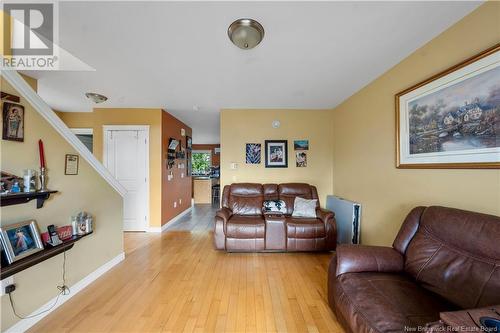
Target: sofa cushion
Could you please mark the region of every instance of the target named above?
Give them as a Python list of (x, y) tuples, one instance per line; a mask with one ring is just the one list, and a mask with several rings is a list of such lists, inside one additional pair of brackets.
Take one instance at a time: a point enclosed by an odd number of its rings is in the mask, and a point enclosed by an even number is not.
[(422, 214), (417, 232), (409, 244), (405, 254), (405, 271), (412, 275), (423, 287), (445, 298), (451, 302), (463, 308), (472, 308), (494, 304), (500, 304), (500, 249), (497, 242), (500, 238), (500, 217), (443, 207), (428, 207)]
[(286, 203), (282, 200), (265, 200), (263, 205), (263, 209), (265, 213), (278, 213), (285, 214), (287, 211), (286, 207)]
[(227, 202), (228, 207), (234, 215), (257, 215), (262, 214), (262, 208), (264, 197), (263, 188), (261, 184), (245, 183), (238, 184), (234, 184), (230, 185), (228, 203)]
[(279, 200), (278, 191), (278, 185), (276, 184), (263, 184), (264, 198), (266, 200)]
[(424, 327), (426, 323), (438, 320), (440, 311), (455, 310), (452, 306), (438, 296), (424, 289), (418, 285), (409, 277), (402, 274), (380, 273), (346, 273), (334, 279), (335, 302), (337, 315), (341, 321), (349, 326), (352, 332), (407, 332), (409, 328)]
[[(291, 215), (293, 212), (294, 203), (297, 196), (305, 199), (318, 199), (317, 192), (315, 187), (308, 184), (302, 183), (286, 183), (278, 185), (278, 189), (279, 199), (285, 201), (287, 206), (287, 214)], [(317, 206), (319, 208), (319, 201)]]
[(295, 197), (293, 213), (292, 214), (293, 217), (299, 217), (314, 218), (316, 217), (317, 199), (306, 199), (299, 197)]
[(243, 216), (233, 215), (229, 221), (226, 225), (226, 236), (229, 238), (237, 238), (241, 239), (256, 238), (265, 238), (265, 222), (262, 216)]
[(304, 239), (317, 238), (322, 238), (326, 236), (325, 224), (319, 219), (315, 218), (301, 218), (287, 217), (286, 222), (287, 238), (300, 238)]

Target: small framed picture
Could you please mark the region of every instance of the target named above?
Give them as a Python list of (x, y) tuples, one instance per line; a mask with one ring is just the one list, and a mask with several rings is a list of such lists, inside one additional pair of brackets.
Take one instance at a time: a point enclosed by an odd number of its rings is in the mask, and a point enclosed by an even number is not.
[(288, 140), (265, 140), (265, 164), (266, 168), (288, 168)]
[(259, 143), (247, 143), (246, 146), (246, 164), (260, 164), (261, 162), (261, 144)]
[(29, 220), (23, 222), (5, 226), (6, 227), (0, 227), (0, 238), (9, 264), (23, 258), (35, 253), (44, 249), (38, 226), (35, 220)]
[(3, 111), (2, 116), (3, 120), (2, 139), (12, 141), (24, 142), (24, 106), (15, 103), (5, 102), (3, 104)]
[(65, 157), (65, 175), (78, 175), (79, 161), (79, 157), (78, 155), (70, 154), (66, 154)]
[(186, 147), (188, 150), (192, 150), (192, 138), (188, 136), (186, 136)]
[(309, 140), (294, 140), (294, 150), (298, 151), (301, 150), (309, 150)]
[(297, 151), (296, 154), (296, 167), (307, 167), (307, 153), (304, 151)]

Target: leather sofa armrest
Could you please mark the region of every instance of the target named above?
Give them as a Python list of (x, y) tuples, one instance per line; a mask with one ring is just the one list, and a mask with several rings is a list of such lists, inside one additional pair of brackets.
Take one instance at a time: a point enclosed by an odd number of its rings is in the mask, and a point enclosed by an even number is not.
[(336, 246), (337, 238), (337, 231), (335, 218), (335, 214), (331, 211), (319, 208), (316, 208), (316, 214), (317, 218), (321, 220), (325, 224), (327, 236), (326, 245), (326, 250), (335, 250)]
[(218, 217), (222, 219), (225, 225), (232, 215), (232, 211), (229, 209), (224, 207), (222, 208), (216, 212), (216, 217)]
[(316, 210), (316, 214), (317, 218), (321, 220), (325, 223), (327, 223), (327, 221), (333, 219), (335, 215), (334, 214), (332, 211), (326, 210), (321, 208), (317, 208)]
[(354, 245), (346, 245), (345, 244), (337, 246), (337, 261), (336, 276), (339, 276), (345, 273), (364, 272), (403, 272), (404, 264), (403, 256), (396, 250), (390, 247), (389, 247)]

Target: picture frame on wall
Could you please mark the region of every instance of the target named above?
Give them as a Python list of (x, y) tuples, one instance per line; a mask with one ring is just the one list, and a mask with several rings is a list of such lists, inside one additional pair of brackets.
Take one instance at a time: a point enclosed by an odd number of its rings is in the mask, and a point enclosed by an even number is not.
[(500, 43), (495, 46), (477, 55), (399, 93), (395, 96), (396, 112), (396, 137), (397, 149), (396, 164), (397, 168), (500, 168), (500, 88), (498, 79), (500, 75)]
[(79, 161), (79, 156), (75, 154), (66, 154), (65, 157), (65, 175), (78, 175)]
[(2, 113), (3, 124), (2, 129), (2, 140), (24, 142), (24, 118), (25, 110), (23, 105), (15, 103), (5, 101), (3, 102)]
[(246, 146), (246, 164), (260, 164), (261, 162), (261, 144), (259, 143), (247, 143)]
[(6, 226), (0, 227), (0, 239), (5, 252), (6, 257), (9, 264), (23, 258), (35, 253), (44, 249), (38, 226), (35, 220), (26, 221)]
[(288, 168), (288, 140), (265, 140), (265, 168)]
[(299, 151), (304, 151), (309, 150), (309, 140), (294, 140), (294, 150)]

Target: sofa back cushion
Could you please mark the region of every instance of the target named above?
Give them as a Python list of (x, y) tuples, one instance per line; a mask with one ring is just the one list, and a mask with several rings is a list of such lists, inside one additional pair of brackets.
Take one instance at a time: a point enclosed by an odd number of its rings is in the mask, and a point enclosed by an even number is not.
[[(278, 185), (278, 191), (279, 199), (285, 201), (287, 208), (287, 214), (291, 215), (293, 212), (294, 203), (297, 196), (305, 199), (318, 199), (316, 187), (303, 183), (286, 183)], [(319, 199), (316, 206), (319, 207)]]
[(418, 229), (408, 245), (405, 255), (405, 271), (411, 275), (425, 288), (441, 296), (458, 306), (464, 308), (472, 308), (500, 304), (500, 217), (443, 207), (428, 207), (423, 212), (420, 218)]
[(278, 185), (276, 184), (263, 184), (264, 198), (266, 200), (279, 200), (278, 189)]
[(223, 192), (223, 201), (222, 199), (223, 206), (232, 210), (233, 214), (238, 215), (261, 215), (262, 211), (264, 196), (263, 188), (261, 184), (247, 183), (236, 183), (231, 185)]

